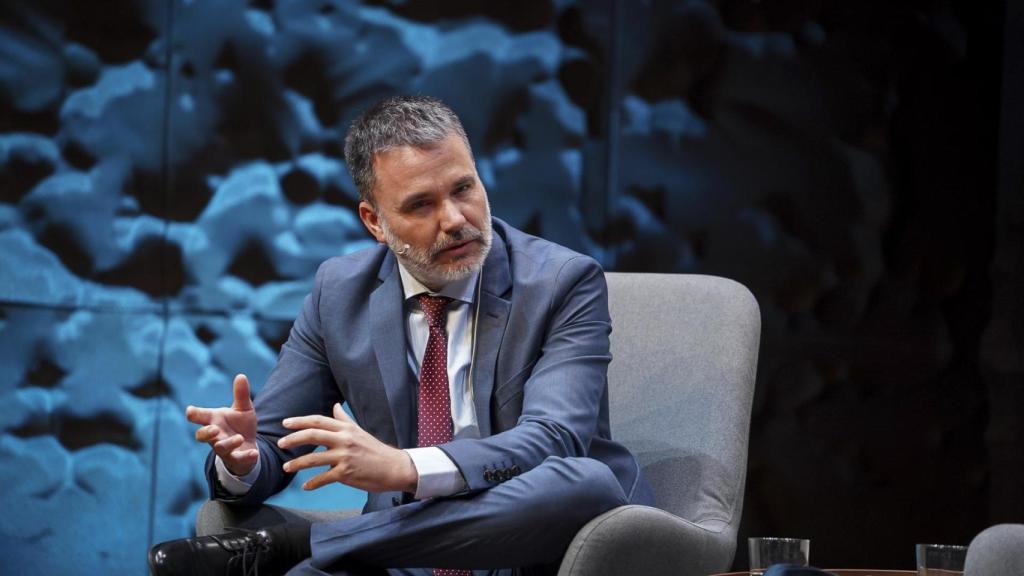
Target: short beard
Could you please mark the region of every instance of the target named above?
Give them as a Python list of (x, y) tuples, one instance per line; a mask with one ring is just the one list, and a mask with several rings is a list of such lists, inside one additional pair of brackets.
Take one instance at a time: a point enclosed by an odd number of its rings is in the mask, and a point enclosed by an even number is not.
[[(426, 249), (416, 247), (404, 242), (393, 233), (383, 216), (378, 211), (378, 219), (385, 242), (397, 258), (414, 277), (426, 286), (436, 290), (450, 283), (467, 278), (480, 269), (488, 254), (492, 244), (492, 231), (490, 209), (488, 202), (481, 230), (468, 223), (454, 234), (443, 233), (432, 246)], [(478, 255), (465, 258), (447, 265), (439, 265), (434, 262), (440, 253), (453, 245), (468, 240), (482, 240), (482, 247)]]

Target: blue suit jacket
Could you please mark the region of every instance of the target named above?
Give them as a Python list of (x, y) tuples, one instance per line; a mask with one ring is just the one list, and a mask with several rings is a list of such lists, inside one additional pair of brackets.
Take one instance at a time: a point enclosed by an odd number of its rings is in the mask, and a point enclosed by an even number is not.
[[(629, 451), (610, 440), (606, 379), (611, 329), (603, 271), (593, 259), (547, 241), (523, 233), (494, 218), (493, 246), (483, 266), (473, 385), (475, 410), (482, 438), (456, 440), (439, 446), (461, 470), (469, 492), (484, 490), (510, 478), (513, 472), (530, 470), (549, 456), (589, 456), (610, 466), (630, 500), (642, 482), (638, 466)], [(417, 381), (407, 362), (402, 286), (394, 255), (382, 245), (333, 259), (322, 264), (275, 367), (256, 399), (262, 470), (250, 492), (241, 498), (228, 496), (218, 485), (210, 456), (206, 466), (212, 495), (241, 504), (258, 504), (284, 487), (292, 478), (281, 469), (282, 463), (310, 450), (280, 450), (275, 441), (287, 433), (280, 420), (293, 415), (330, 414), (333, 403), (347, 401), (358, 424), (384, 442), (401, 448), (416, 447)], [(366, 512), (392, 506), (398, 493), (369, 494)]]

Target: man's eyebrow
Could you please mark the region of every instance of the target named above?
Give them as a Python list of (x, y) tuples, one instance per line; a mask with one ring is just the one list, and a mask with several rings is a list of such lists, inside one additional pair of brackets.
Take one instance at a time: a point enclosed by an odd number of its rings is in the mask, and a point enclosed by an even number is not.
[(399, 205), (400, 209), (404, 209), (410, 207), (417, 202), (430, 197), (431, 196), (430, 192), (423, 191), (421, 192), (415, 193), (403, 199)]
[(465, 185), (471, 185), (475, 183), (476, 179), (473, 174), (466, 174), (455, 181), (452, 187), (454, 188), (458, 188)]
[[(399, 209), (405, 209), (422, 200), (430, 198), (434, 194), (430, 191), (425, 190), (420, 192), (414, 193), (400, 201), (399, 205)], [(476, 183), (476, 176), (470, 172), (454, 180), (451, 189), (457, 189), (466, 185), (472, 185)]]

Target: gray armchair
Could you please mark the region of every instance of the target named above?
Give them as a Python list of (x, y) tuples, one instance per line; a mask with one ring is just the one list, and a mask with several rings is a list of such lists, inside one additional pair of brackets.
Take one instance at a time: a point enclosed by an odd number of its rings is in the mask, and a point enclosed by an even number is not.
[[(752, 294), (739, 283), (720, 278), (696, 275), (611, 273), (607, 274), (613, 330), (611, 341), (613, 360), (609, 372), (609, 395), (613, 436), (634, 451), (654, 489), (658, 507), (624, 506), (607, 512), (585, 525), (570, 544), (559, 571), (560, 576), (640, 574), (705, 575), (728, 570), (732, 562), (743, 501), (750, 416), (760, 335), (760, 311)], [(302, 519), (316, 521), (355, 513), (351, 511), (332, 513), (292, 510), (268, 506), (255, 511), (235, 510), (219, 502), (207, 502), (197, 517), (197, 534), (222, 533), (226, 526), (255, 526)]]
[(1000, 524), (985, 529), (972, 540), (968, 548), (964, 576), (1024, 576), (1024, 524)]

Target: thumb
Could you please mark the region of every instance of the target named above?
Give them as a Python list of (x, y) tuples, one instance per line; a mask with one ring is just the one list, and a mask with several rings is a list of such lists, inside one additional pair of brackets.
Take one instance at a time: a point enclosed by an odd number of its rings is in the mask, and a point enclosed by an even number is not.
[(335, 403), (333, 407), (333, 417), (337, 420), (344, 422), (349, 422), (354, 423), (352, 419), (343, 409), (341, 403)]
[(250, 396), (250, 386), (247, 377), (243, 374), (239, 374), (234, 378), (233, 385), (233, 394), (234, 398), (232, 408), (239, 411), (249, 411), (254, 410)]

